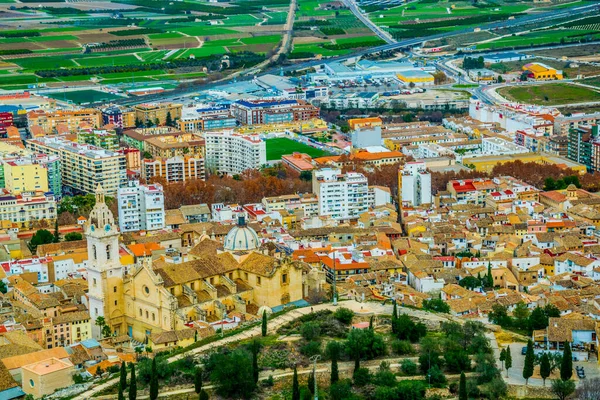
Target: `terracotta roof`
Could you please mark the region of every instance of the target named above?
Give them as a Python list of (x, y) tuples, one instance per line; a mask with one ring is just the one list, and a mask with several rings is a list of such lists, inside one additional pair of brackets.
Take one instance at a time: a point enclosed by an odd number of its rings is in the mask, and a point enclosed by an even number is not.
[(549, 318), (548, 335), (548, 340), (552, 342), (562, 342), (567, 341), (572, 342), (572, 331), (596, 331), (596, 322), (592, 319)]
[(23, 366), (51, 358), (63, 359), (67, 359), (69, 356), (65, 348), (61, 347), (51, 349), (47, 349), (29, 353), (27, 354), (10, 357), (2, 359), (2, 361), (9, 370), (22, 367)]

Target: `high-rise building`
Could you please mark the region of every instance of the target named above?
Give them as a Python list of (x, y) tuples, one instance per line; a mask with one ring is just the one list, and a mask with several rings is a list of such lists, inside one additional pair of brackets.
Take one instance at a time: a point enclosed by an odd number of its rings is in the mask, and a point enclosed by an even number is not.
[(135, 118), (145, 124), (150, 123), (155, 124), (157, 120), (159, 125), (164, 125), (167, 123), (168, 115), (169, 115), (174, 124), (175, 121), (180, 119), (182, 114), (182, 105), (175, 103), (148, 103), (146, 104), (140, 104), (133, 107), (135, 112)]
[(232, 175), (239, 174), (248, 169), (256, 169), (267, 163), (266, 156), (266, 142), (257, 135), (243, 135), (234, 133), (231, 131), (211, 132), (204, 132), (206, 157), (206, 165), (209, 170)]
[(399, 190), (401, 194), (402, 202), (408, 202), (413, 206), (417, 206), (423, 204), (432, 204), (431, 174), (426, 171), (426, 166), (425, 162), (408, 162), (399, 170), (400, 180)]
[(164, 196), (162, 185), (156, 183), (147, 185), (140, 184), (139, 181), (129, 181), (125, 187), (119, 188), (117, 197), (118, 199), (119, 227), (121, 232), (125, 232), (145, 230), (157, 230), (165, 227)]
[(73, 132), (77, 131), (80, 127), (100, 128), (102, 125), (102, 112), (96, 109), (81, 109), (83, 110), (68, 111), (64, 110), (53, 112), (49, 112), (42, 110), (38, 110), (32, 111), (27, 114), (29, 130), (38, 125), (45, 135), (53, 134), (58, 125), (64, 125), (68, 131)]
[(246, 125), (278, 123), (296, 121), (302, 121), (319, 118), (319, 108), (301, 100), (238, 100), (231, 105), (231, 112), (238, 122)]
[(85, 130), (80, 130), (77, 134), (77, 142), (81, 144), (89, 144), (103, 149), (115, 151), (119, 149), (119, 140), (116, 131), (113, 129), (109, 130), (103, 129), (89, 129)]
[(109, 196), (116, 196), (118, 188), (126, 183), (126, 164), (125, 155), (86, 144), (73, 143), (61, 137), (55, 136), (28, 140), (26, 144), (27, 148), (35, 152), (59, 156), (62, 184), (76, 192), (93, 193), (98, 185), (102, 185)]
[(319, 202), (319, 216), (326, 216), (339, 220), (356, 219), (363, 213), (369, 211), (369, 193), (368, 180), (362, 173), (350, 172), (343, 174), (340, 169), (325, 168), (313, 172), (313, 192), (318, 196)]
[(155, 159), (143, 159), (141, 167), (141, 176), (147, 181), (154, 177), (163, 177), (168, 183), (177, 182), (182, 182), (197, 179), (205, 180), (205, 168), (204, 159), (200, 157), (196, 158), (176, 156), (168, 159), (159, 158)]
[(45, 220), (51, 224), (57, 218), (57, 209), (56, 198), (52, 193), (36, 192), (23, 192), (19, 195), (12, 195), (5, 189), (0, 189), (0, 221), (9, 221), (17, 225), (18, 228), (30, 228), (32, 222), (38, 220)]

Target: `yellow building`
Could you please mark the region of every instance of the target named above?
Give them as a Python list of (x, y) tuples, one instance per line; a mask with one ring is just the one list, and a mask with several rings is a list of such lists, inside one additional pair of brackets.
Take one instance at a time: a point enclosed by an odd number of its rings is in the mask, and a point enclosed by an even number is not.
[(57, 358), (48, 359), (33, 363), (22, 367), (22, 388), (24, 392), (31, 395), (35, 398), (39, 398), (53, 393), (58, 389), (64, 388), (72, 385), (73, 381), (72, 376), (75, 372), (73, 364), (68, 361), (64, 361)]
[(135, 119), (139, 120), (145, 123), (154, 123), (158, 120), (158, 125), (166, 125), (167, 115), (169, 113), (173, 122), (180, 119), (182, 114), (182, 105), (175, 103), (152, 103), (150, 104), (143, 104), (135, 105), (133, 108), (135, 112)]
[(48, 192), (49, 188), (48, 183), (48, 170), (42, 164), (34, 163), (27, 159), (16, 159), (3, 163), (4, 172), (5, 188), (9, 190), (12, 194), (18, 195), (22, 192), (37, 191)]
[(57, 126), (61, 125), (65, 126), (68, 131), (74, 132), (84, 127), (99, 128), (102, 126), (102, 114), (100, 110), (94, 109), (84, 109), (72, 111), (64, 110), (53, 112), (49, 112), (42, 110), (38, 110), (32, 111), (27, 114), (29, 128), (31, 129), (36, 126), (40, 127), (43, 132), (47, 135), (55, 133)]
[(153, 158), (169, 158), (177, 156), (186, 157), (204, 157), (204, 146), (205, 142), (203, 138), (191, 133), (183, 133), (185, 134), (163, 135), (147, 138), (144, 142), (144, 150), (152, 155)]
[(413, 84), (416, 86), (425, 86), (434, 84), (434, 76), (424, 71), (418, 70), (407, 70), (401, 72), (396, 75), (398, 79), (405, 84)]
[(363, 118), (349, 119), (348, 122), (349, 128), (352, 130), (360, 128), (382, 126), (382, 122), (381, 118), (377, 117), (373, 117), (371, 118)]
[(536, 62), (534, 63), (528, 63), (522, 67), (523, 71), (528, 72), (528, 77), (532, 79), (539, 80), (557, 80), (563, 79), (563, 74), (561, 70), (557, 70), (545, 64)]
[(13, 227), (29, 229), (34, 221), (43, 220), (47, 221), (49, 224), (53, 224), (57, 216), (57, 204), (55, 196), (51, 193), (40, 192), (24, 192), (17, 196), (4, 193), (2, 201), (0, 201), (0, 220), (4, 225), (9, 224)]
[(491, 172), (496, 165), (502, 164), (519, 160), (523, 162), (523, 163), (534, 162), (542, 164), (554, 164), (564, 168), (570, 168), (581, 174), (586, 173), (586, 166), (568, 159), (555, 155), (543, 153), (521, 153), (523, 154), (501, 155), (496, 155), (477, 157), (467, 157), (463, 158), (463, 165), (471, 165), (478, 171), (487, 172)]

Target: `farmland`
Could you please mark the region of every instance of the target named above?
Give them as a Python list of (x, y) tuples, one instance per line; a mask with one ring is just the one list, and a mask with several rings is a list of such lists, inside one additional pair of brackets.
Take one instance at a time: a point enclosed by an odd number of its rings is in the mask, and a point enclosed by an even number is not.
[(328, 155), (326, 152), (296, 141), (286, 138), (275, 138), (266, 140), (266, 145), (267, 161), (280, 160), (282, 156), (298, 152), (307, 154), (312, 157), (319, 157)]
[[(244, 51), (253, 52), (256, 57), (262, 57), (279, 45), (289, 6), (289, 0), (270, 0), (259, 3), (247, 0), (235, 0), (223, 6), (194, 0), (178, 3), (162, 0), (115, 0), (110, 3), (102, 3), (109, 7), (104, 13), (97, 9), (91, 12), (85, 3), (54, 3), (50, 6), (31, 7), (24, 3), (17, 3), (10, 11), (12, 18), (4, 18), (0, 44), (0, 50), (19, 51), (18, 55), (0, 56), (5, 65), (0, 82), (0, 89), (25, 87), (37, 82), (57, 86), (62, 82), (90, 82), (91, 78), (99, 82), (112, 84), (155, 79), (190, 80), (207, 76), (201, 72), (191, 70), (179, 61), (190, 61), (195, 68), (206, 64), (192, 61), (205, 59), (219, 67), (218, 58), (225, 54), (239, 54)], [(113, 9), (118, 10), (123, 14), (121, 18), (110, 18), (106, 15)], [(86, 51), (86, 45), (103, 46), (101, 51)], [(39, 71), (55, 70), (61, 73), (42, 76)], [(135, 42), (135, 47), (121, 48), (121, 43)], [(8, 8), (7, 1), (0, 1), (0, 12)], [(249, 66), (248, 56), (237, 56), (246, 58), (239, 64)], [(57, 14), (61, 17), (61, 22), (51, 22)], [(170, 67), (168, 72), (163, 67)]]
[(562, 83), (549, 83), (545, 84), (503, 87), (498, 90), (498, 93), (509, 100), (524, 103), (542, 105), (561, 105), (573, 103), (573, 104), (591, 102), (600, 102), (600, 92), (588, 88), (570, 84)]
[(556, 29), (554, 30), (544, 30), (531, 32), (521, 35), (515, 35), (484, 43), (477, 45), (477, 49), (497, 49), (518, 46), (530, 46), (554, 43), (563, 43), (578, 42), (587, 37), (596, 40), (600, 37), (600, 30), (568, 29)]

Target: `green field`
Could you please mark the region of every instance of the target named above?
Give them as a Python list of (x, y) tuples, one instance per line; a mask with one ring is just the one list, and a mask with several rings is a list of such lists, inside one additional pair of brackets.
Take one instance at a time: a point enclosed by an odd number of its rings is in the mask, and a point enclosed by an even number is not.
[(118, 56), (103, 57), (87, 58), (77, 59), (77, 63), (84, 67), (110, 66), (113, 65), (120, 65), (137, 64), (141, 62), (139, 59), (132, 55), (120, 55)]
[(122, 97), (113, 94), (94, 90), (82, 90), (80, 91), (73, 91), (61, 93), (53, 93), (47, 94), (47, 96), (58, 100), (66, 101), (70, 101), (76, 104), (82, 104), (95, 102), (102, 101), (108, 101), (118, 99)]
[(197, 58), (204, 57), (217, 54), (225, 54), (226, 50), (220, 46), (209, 46), (205, 47), (188, 49), (181, 53), (178, 58), (189, 58), (191, 55)]
[(509, 100), (528, 104), (547, 105), (562, 105), (572, 103), (600, 102), (600, 92), (587, 88), (565, 83), (546, 83), (548, 84), (533, 85), (513, 86), (505, 87), (498, 89), (498, 93)]
[(503, 48), (515, 46), (540, 45), (550, 43), (558, 43), (562, 41), (567, 42), (578, 41), (586, 35), (589, 35), (596, 39), (600, 36), (600, 32), (592, 30), (560, 29), (555, 30), (548, 30), (532, 32), (522, 35), (506, 37), (490, 42), (483, 43), (476, 45), (477, 49), (490, 49)]
[(323, 151), (287, 138), (275, 138), (266, 140), (266, 145), (267, 161), (280, 160), (283, 155), (288, 155), (297, 152), (307, 154), (312, 157), (319, 157), (329, 155), (329, 154)]

